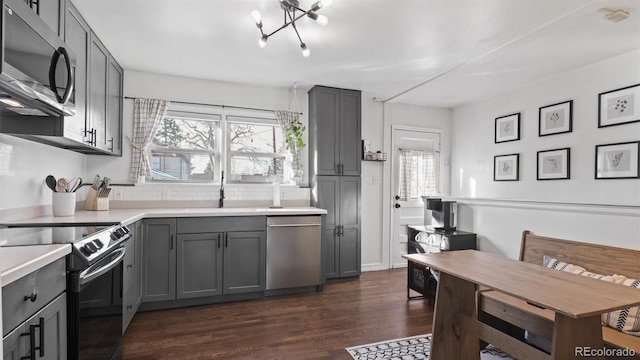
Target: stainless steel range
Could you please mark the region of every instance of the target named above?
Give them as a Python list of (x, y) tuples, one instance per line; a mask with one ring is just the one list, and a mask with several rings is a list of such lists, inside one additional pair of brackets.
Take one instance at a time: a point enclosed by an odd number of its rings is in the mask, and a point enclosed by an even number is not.
[(72, 247), (72, 254), (67, 258), (68, 326), (68, 359), (73, 360), (79, 359), (106, 360), (121, 358), (122, 310), (122, 264), (125, 253), (124, 243), (130, 238), (130, 230), (125, 226), (120, 225), (102, 226), (70, 226), (52, 227), (48, 225), (44, 227), (11, 227), (0, 230), (0, 246), (20, 246), (69, 243)]

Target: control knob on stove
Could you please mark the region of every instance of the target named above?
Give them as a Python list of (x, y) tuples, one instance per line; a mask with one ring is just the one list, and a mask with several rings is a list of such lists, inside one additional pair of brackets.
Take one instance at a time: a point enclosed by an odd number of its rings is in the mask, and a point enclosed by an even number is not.
[(89, 256), (94, 253), (97, 252), (98, 248), (92, 243), (88, 243), (81, 247), (80, 248), (81, 252), (88, 257)]

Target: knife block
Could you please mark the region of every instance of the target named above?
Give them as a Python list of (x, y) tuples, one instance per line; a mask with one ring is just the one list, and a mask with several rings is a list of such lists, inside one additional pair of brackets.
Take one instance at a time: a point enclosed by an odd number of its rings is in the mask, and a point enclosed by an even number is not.
[(96, 211), (109, 211), (109, 200), (108, 196), (109, 192), (108, 190), (104, 191), (105, 190), (97, 191), (92, 188), (90, 188), (85, 201), (85, 210)]

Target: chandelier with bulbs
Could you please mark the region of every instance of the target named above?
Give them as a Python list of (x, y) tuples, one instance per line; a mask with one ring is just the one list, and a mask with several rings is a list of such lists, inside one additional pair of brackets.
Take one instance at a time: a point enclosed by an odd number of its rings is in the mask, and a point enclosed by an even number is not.
[(318, 1), (308, 10), (304, 10), (299, 7), (299, 0), (279, 0), (280, 5), (284, 12), (284, 24), (270, 33), (265, 33), (263, 29), (262, 17), (259, 11), (254, 10), (251, 15), (262, 36), (258, 41), (259, 47), (264, 47), (271, 36), (290, 25), (294, 30), (300, 42), (300, 46), (304, 57), (308, 57), (310, 55), (310, 51), (306, 44), (303, 42), (296, 26), (296, 21), (305, 16), (310, 18), (322, 26), (326, 26), (328, 23), (328, 19), (325, 15), (321, 15), (316, 12), (322, 8), (329, 6), (332, 2), (332, 0), (324, 0)]

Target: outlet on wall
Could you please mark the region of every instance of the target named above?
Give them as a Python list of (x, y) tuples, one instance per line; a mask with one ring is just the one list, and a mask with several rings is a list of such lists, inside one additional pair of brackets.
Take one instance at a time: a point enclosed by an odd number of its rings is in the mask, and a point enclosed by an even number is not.
[(123, 200), (123, 196), (122, 189), (117, 187), (114, 187), (113, 190), (113, 200)]

